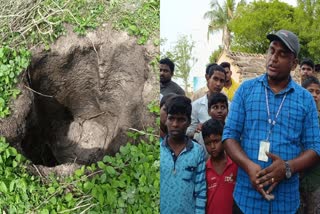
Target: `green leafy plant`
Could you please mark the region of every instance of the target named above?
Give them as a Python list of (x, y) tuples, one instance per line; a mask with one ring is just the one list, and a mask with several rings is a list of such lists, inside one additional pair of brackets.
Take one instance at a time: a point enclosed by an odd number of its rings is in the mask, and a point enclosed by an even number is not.
[(25, 70), (29, 64), (30, 60), (30, 56), (31, 56), (29, 51), (23, 48), (17, 49), (17, 50), (9, 48), (8, 46), (0, 47), (0, 118), (3, 118), (10, 114), (10, 110), (9, 109), (8, 104), (11, 98), (11, 97), (16, 98), (20, 91), (14, 87), (17, 82), (18, 82), (18, 78), (21, 72)]
[[(127, 135), (133, 137), (114, 157), (106, 156), (100, 161), (89, 166), (83, 166), (71, 176), (65, 177), (57, 177), (53, 175), (47, 177), (31, 175), (28, 171), (30, 167), (37, 168), (8, 144), (4, 138), (0, 136), (0, 213), (99, 213), (159, 213), (159, 185), (160, 181), (159, 168), (159, 154), (158, 137), (154, 128), (150, 127), (143, 131), (133, 130)], [(72, 1), (62, 0), (35, 0), (31, 5), (29, 1), (8, 1), (0, 10), (2, 16), (0, 23), (0, 119), (10, 114), (8, 105), (11, 98), (15, 98), (20, 92), (14, 87), (19, 80), (19, 76), (29, 65), (31, 55), (29, 49), (36, 45), (44, 45), (48, 50), (50, 44), (65, 33), (65, 24), (70, 24), (79, 35), (84, 35), (88, 30), (96, 28), (104, 22), (111, 21), (117, 29), (125, 30), (138, 38), (137, 42), (142, 45), (151, 38), (156, 46), (159, 33), (159, 14), (160, 0), (133, 1), (115, 0), (108, 1), (98, 0), (76, 0)], [(149, 106), (151, 112), (157, 113), (156, 102)], [(134, 8), (127, 8), (134, 2)]]
[(79, 169), (75, 171), (74, 175), (63, 178), (58, 178), (53, 175), (45, 178), (30, 175), (27, 170), (27, 166), (31, 163), (28, 161), (5, 141), (4, 137), (0, 137), (0, 212), (11, 213), (78, 213), (82, 212), (95, 213), (159, 213), (159, 206), (160, 198), (159, 187), (160, 183), (159, 164), (159, 157), (160, 147), (156, 144), (141, 142), (137, 145), (129, 143), (121, 147), (119, 152), (114, 157), (110, 156), (106, 156), (100, 161), (89, 166), (83, 166)]
[[(134, 35), (138, 37), (138, 44), (145, 44), (149, 38), (153, 38), (153, 44), (158, 46), (160, 43), (159, 37), (160, 21), (160, 0), (151, 0), (131, 1), (120, 0), (116, 1), (110, 1), (110, 14), (118, 14), (119, 19), (116, 21), (112, 21), (114, 28), (127, 31), (130, 35)], [(113, 20), (113, 19), (109, 14), (108, 19)], [(126, 10), (120, 10), (120, 8), (126, 8)]]

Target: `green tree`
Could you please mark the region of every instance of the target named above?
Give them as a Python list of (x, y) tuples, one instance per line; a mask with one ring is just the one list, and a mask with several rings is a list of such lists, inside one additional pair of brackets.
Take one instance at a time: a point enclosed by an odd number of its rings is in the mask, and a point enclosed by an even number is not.
[(320, 42), (320, 2), (317, 0), (297, 0), (297, 7), (295, 10), (295, 32), (297, 32), (300, 40), (301, 45), (300, 58), (307, 57), (317, 60), (320, 54), (320, 48), (319, 50)]
[(230, 49), (231, 37), (231, 32), (228, 26), (229, 22), (234, 18), (235, 5), (235, 0), (226, 0), (222, 6), (219, 4), (218, 0), (211, 0), (210, 5), (210, 10), (205, 13), (204, 16), (205, 19), (209, 19), (208, 31), (207, 34), (209, 40), (209, 35), (221, 30), (222, 30), (222, 36), (223, 48), (224, 50), (228, 50)]
[(190, 35), (189, 39), (187, 35), (184, 35), (180, 36), (172, 49), (168, 51), (166, 51), (164, 55), (174, 61), (175, 65), (174, 78), (178, 78), (182, 79), (184, 85), (184, 89), (187, 93), (189, 85), (188, 81), (191, 70), (194, 65), (197, 61), (197, 58), (193, 57), (192, 53), (195, 44)]
[(282, 2), (275, 0), (268, 2), (260, 0), (261, 1), (255, 1), (249, 4), (239, 6), (236, 11), (234, 19), (230, 21), (229, 25), (234, 35), (231, 46), (232, 51), (238, 51), (252, 53), (265, 53), (268, 47), (269, 42), (266, 38), (266, 35), (271, 32), (281, 29), (285, 29), (294, 31), (296, 23), (294, 21), (294, 7)]
[(221, 56), (222, 50), (223, 52), (222, 46), (218, 46), (220, 47), (212, 53), (209, 58), (209, 63), (215, 63), (218, 61), (220, 54)]

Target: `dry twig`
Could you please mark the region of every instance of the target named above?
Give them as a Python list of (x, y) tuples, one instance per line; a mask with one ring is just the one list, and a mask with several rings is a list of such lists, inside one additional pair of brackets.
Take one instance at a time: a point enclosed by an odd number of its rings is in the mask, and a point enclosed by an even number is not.
[(45, 97), (53, 98), (54, 96), (42, 94), (42, 93), (36, 91), (25, 85), (23, 85), (24, 87), (30, 90), (35, 93)]
[(41, 178), (41, 179), (45, 178), (43, 176), (40, 172), (38, 168), (35, 164), (32, 164), (33, 168), (34, 167)]

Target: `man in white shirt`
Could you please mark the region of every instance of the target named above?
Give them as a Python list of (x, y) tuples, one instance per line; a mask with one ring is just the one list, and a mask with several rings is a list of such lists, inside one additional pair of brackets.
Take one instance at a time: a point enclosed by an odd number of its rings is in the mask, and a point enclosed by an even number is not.
[(225, 70), (222, 66), (215, 64), (210, 64), (207, 68), (208, 72), (206, 73), (206, 77), (208, 90), (207, 94), (192, 102), (192, 106), (191, 123), (187, 130), (187, 135), (191, 137), (193, 137), (195, 133), (201, 131), (201, 127), (203, 123), (209, 119), (210, 119), (210, 117), (208, 113), (208, 96), (215, 92), (221, 92), (224, 86), (226, 79), (226, 74)]

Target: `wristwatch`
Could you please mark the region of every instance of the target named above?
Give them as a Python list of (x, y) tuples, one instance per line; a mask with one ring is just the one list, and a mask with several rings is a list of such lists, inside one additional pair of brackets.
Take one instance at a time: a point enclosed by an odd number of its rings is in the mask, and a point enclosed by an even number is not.
[(291, 169), (288, 162), (286, 160), (285, 165), (285, 175), (286, 179), (290, 179), (292, 175)]

